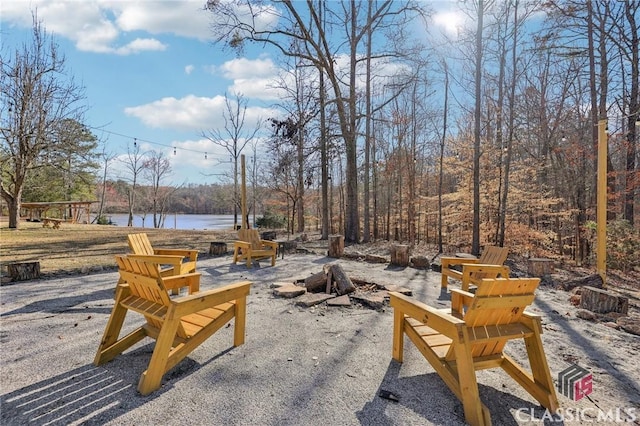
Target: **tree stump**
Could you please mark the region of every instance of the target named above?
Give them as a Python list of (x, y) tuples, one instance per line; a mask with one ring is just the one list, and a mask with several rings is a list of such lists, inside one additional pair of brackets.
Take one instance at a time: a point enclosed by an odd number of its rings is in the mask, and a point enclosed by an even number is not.
[(391, 264), (393, 265), (405, 267), (409, 265), (409, 245), (393, 245), (390, 250), (391, 258)]
[(612, 312), (626, 314), (628, 313), (628, 298), (614, 294), (605, 290), (588, 286), (584, 286), (582, 290), (580, 302), (580, 308), (586, 309), (592, 312), (599, 313), (610, 313)]
[(325, 292), (327, 281), (327, 274), (323, 271), (312, 275), (304, 280), (305, 286), (307, 292)]
[(328, 257), (337, 258), (343, 257), (344, 249), (344, 237), (341, 235), (330, 235), (329, 240)]
[(265, 231), (261, 233), (261, 239), (266, 240), (272, 241), (276, 239), (276, 231)]
[(227, 249), (227, 244), (224, 242), (212, 242), (211, 241), (210, 246), (209, 254), (218, 256), (227, 254), (228, 248)]
[(554, 262), (552, 259), (540, 258), (530, 258), (527, 262), (528, 271), (528, 275), (535, 277), (542, 277), (554, 273)]
[(330, 271), (333, 280), (336, 284), (336, 288), (338, 295), (342, 295), (354, 292), (356, 289), (354, 284), (341, 267), (340, 265), (336, 264), (331, 266)]
[(40, 277), (40, 262), (18, 262), (16, 263), (8, 263), (7, 266), (8, 275), (11, 277), (12, 281), (20, 281), (25, 280), (36, 279)]

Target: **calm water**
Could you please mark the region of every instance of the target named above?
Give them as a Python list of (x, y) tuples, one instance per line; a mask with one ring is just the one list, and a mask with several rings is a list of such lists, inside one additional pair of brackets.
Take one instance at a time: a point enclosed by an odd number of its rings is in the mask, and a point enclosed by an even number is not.
[[(175, 215), (167, 215), (164, 224), (164, 229), (205, 230), (212, 229), (210, 230), (233, 229), (233, 215), (207, 215), (185, 214), (179, 214)], [(134, 214), (133, 227), (142, 227), (153, 228), (153, 215), (147, 215), (144, 220), (140, 215)], [(106, 216), (118, 226), (126, 227), (128, 219), (128, 214), (111, 214)]]

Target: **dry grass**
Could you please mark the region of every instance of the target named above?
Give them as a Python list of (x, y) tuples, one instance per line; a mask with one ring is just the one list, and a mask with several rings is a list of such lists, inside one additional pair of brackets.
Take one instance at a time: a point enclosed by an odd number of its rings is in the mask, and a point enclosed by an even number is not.
[(8, 229), (8, 222), (0, 222), (0, 260), (3, 266), (10, 262), (40, 261), (42, 275), (54, 275), (64, 273), (89, 272), (115, 268), (114, 254), (128, 253), (127, 234), (138, 232), (146, 232), (155, 248), (181, 248), (198, 249), (203, 254), (208, 253), (210, 241), (233, 241), (235, 233), (230, 231), (157, 229), (147, 228), (133, 228), (99, 225), (68, 224), (63, 223), (59, 229), (43, 228), (41, 223), (21, 222), (19, 229)]

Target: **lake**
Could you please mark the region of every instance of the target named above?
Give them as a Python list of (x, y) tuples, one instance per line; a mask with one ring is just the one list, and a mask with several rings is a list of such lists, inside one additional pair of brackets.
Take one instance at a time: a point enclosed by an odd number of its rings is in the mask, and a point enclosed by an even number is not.
[[(233, 215), (209, 215), (187, 214), (176, 214), (174, 215), (167, 215), (165, 220), (164, 227), (166, 229), (199, 230), (220, 230), (224, 229), (233, 230)], [(134, 214), (133, 227), (142, 227), (153, 228), (153, 214), (146, 215), (144, 222), (142, 216)], [(105, 216), (115, 223), (116, 226), (126, 227), (128, 220), (128, 214), (106, 214)], [(239, 214), (238, 221), (241, 219)]]

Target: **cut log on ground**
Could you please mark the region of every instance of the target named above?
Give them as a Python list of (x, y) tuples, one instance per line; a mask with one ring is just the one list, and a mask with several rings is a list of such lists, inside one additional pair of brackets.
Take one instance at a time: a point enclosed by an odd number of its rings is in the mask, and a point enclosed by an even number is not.
[(582, 289), (580, 304), (580, 307), (596, 313), (610, 313), (612, 312), (626, 314), (628, 313), (628, 298), (614, 294), (605, 290), (587, 286)]
[(390, 250), (391, 260), (391, 264), (393, 265), (405, 267), (409, 265), (409, 245), (393, 245)]
[(228, 250), (227, 244), (224, 242), (212, 242), (211, 241), (210, 246), (209, 254), (212, 255), (218, 256), (227, 254)]
[(17, 262), (7, 264), (7, 271), (9, 276), (11, 277), (12, 281), (18, 281), (36, 279), (40, 277), (40, 262)]
[(602, 278), (599, 274), (594, 274), (578, 279), (559, 284), (563, 290), (569, 291), (577, 287), (589, 286), (596, 288), (602, 288), (604, 284)]
[(535, 277), (542, 277), (554, 273), (554, 262), (552, 259), (540, 258), (531, 258), (527, 260), (528, 270), (528, 275)]
[(338, 295), (348, 294), (354, 292), (356, 288), (350, 278), (346, 274), (340, 265), (335, 264), (331, 266), (330, 272), (333, 278), (333, 280), (336, 284), (336, 288)]
[(317, 273), (310, 276), (305, 279), (305, 287), (308, 292), (317, 293), (321, 292), (325, 292), (327, 283), (327, 274), (323, 271), (318, 273)]
[(329, 240), (328, 257), (337, 258), (343, 257), (344, 249), (344, 237), (341, 235), (329, 235)]

